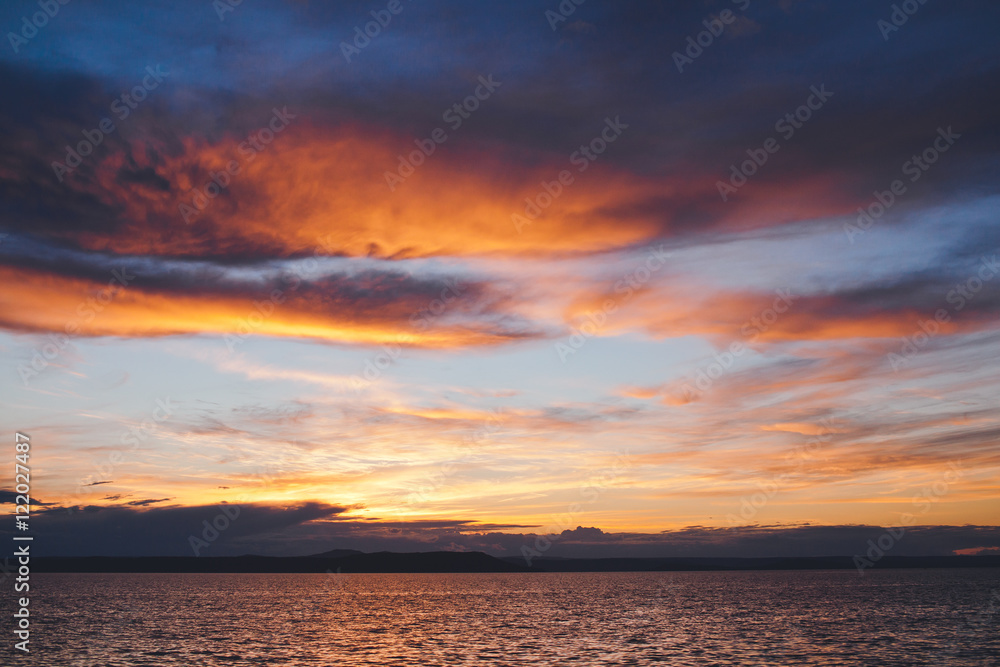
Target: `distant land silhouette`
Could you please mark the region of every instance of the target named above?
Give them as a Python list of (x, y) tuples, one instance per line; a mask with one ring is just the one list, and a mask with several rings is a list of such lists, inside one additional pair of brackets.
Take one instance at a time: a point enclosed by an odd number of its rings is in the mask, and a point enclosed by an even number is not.
[[(36, 572), (174, 573), (421, 573), (502, 572), (597, 572), (765, 570), (854, 569), (853, 558), (848, 556), (810, 557), (734, 558), (534, 558), (529, 568), (521, 557), (497, 558), (481, 552), (454, 552), (448, 551), (405, 553), (386, 552), (368, 553), (352, 550), (341, 549), (303, 557), (272, 557), (249, 555), (234, 557), (56, 557), (31, 559)], [(975, 556), (885, 557), (873, 564), (874, 569), (1000, 567), (1000, 555)]]

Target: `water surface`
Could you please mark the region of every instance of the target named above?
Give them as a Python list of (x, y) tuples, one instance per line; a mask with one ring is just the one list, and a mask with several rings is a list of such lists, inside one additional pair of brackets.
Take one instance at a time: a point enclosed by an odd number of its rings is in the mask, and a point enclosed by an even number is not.
[(64, 667), (313, 665), (882, 665), (1000, 665), (999, 613), (990, 613), (990, 591), (1000, 591), (1000, 571), (983, 569), (868, 571), (738, 572), (467, 574), (250, 575), (232, 574), (32, 574), (32, 656), (16, 663)]

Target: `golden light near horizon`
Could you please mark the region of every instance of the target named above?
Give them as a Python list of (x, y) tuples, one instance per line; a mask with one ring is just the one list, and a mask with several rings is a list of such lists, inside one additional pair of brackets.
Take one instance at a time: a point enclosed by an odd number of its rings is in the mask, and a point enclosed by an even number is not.
[[(580, 530), (577, 549), (613, 552), (665, 548), (696, 530), (706, 550), (719, 548), (711, 530), (890, 525), (904, 515), (943, 533), (973, 524), (956, 549), (992, 548), (991, 518), (998, 508), (994, 359), (997, 315), (993, 180), (979, 166), (971, 137), (987, 136), (990, 123), (967, 92), (926, 104), (898, 88), (871, 85), (866, 72), (832, 77), (851, 64), (829, 55), (800, 61), (815, 80), (780, 81), (763, 54), (749, 61), (760, 87), (708, 62), (752, 38), (763, 23), (707, 17), (705, 54), (680, 63), (653, 38), (630, 67), (605, 69), (586, 48), (612, 58), (596, 24), (545, 20), (529, 55), (492, 47), (445, 62), (432, 52), (410, 53), (389, 65), (372, 45), (350, 49), (356, 70), (336, 68), (285, 7), (253, 9), (221, 21), (253, 54), (255, 82), (229, 56), (207, 57), (202, 45), (132, 78), (133, 35), (64, 61), (66, 45), (5, 62), (36, 128), (12, 133), (0, 171), (7, 211), (0, 241), (0, 343), (7, 352), (6, 408), (52, 444), (40, 499), (53, 505), (156, 522), (226, 504), (288, 510), (263, 533), (229, 536), (215, 550), (300, 549), (381, 526), (382, 535), (447, 535), (447, 544), (501, 553), (546, 531)], [(305, 33), (295, 69), (245, 39), (260, 11)], [(28, 70), (77, 77), (65, 108), (52, 106), (46, 84)], [(964, 91), (993, 89), (955, 53)], [(410, 15), (383, 9), (372, 15), (380, 36)], [(572, 76), (557, 51), (583, 56), (589, 73)], [(622, 34), (646, 34), (612, 8)], [(710, 70), (716, 85), (684, 87)], [(358, 96), (356, 75), (364, 69), (368, 96)], [(954, 462), (964, 466), (959, 479), (942, 481)], [(788, 6), (772, 25), (807, 9)], [(718, 26), (743, 26), (717, 41)]]

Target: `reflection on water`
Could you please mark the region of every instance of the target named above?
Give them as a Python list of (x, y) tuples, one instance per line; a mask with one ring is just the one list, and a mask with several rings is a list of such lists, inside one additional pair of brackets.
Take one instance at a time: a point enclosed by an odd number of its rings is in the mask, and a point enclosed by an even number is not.
[(1000, 591), (1000, 572), (993, 570), (868, 571), (863, 578), (852, 572), (778, 572), (357, 575), (59, 574), (39, 575), (32, 580), (32, 656), (17, 663), (66, 667), (270, 665), (862, 665), (1000, 665), (999, 613), (989, 614), (991, 590)]

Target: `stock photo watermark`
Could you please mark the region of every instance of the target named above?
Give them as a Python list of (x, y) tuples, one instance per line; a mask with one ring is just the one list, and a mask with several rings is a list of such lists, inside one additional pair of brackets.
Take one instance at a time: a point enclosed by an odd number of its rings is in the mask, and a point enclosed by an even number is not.
[[(415, 331), (427, 331), (435, 321), (445, 315), (451, 304), (463, 295), (469, 285), (455, 278), (445, 279), (441, 293), (425, 306), (411, 314), (408, 321)], [(365, 360), (361, 375), (352, 375), (350, 380), (355, 392), (359, 392), (368, 385), (378, 380), (386, 370), (398, 361), (403, 353), (402, 343), (408, 342), (412, 334), (398, 334), (396, 343), (392, 343), (381, 346), (381, 351)]]
[(784, 487), (795, 475), (802, 473), (807, 463), (814, 462), (814, 453), (824, 444), (828, 443), (834, 434), (838, 432), (834, 418), (825, 418), (819, 421), (820, 426), (818, 432), (803, 445), (797, 448), (787, 455), (786, 459), (797, 457), (796, 468), (792, 471), (783, 472), (772, 475), (771, 479), (763, 482), (755, 482), (759, 490), (751, 495), (741, 497), (739, 516), (731, 513), (727, 514), (727, 520), (730, 526), (745, 526), (754, 520), (757, 515)]
[(904, 336), (899, 351), (887, 354), (887, 360), (895, 373), (905, 366), (939, 334), (942, 325), (952, 321), (952, 312), (959, 313), (973, 300), (984, 287), (986, 283), (994, 279), (1000, 271), (1000, 266), (995, 255), (991, 258), (983, 257), (982, 262), (976, 274), (957, 284), (947, 293), (946, 302), (952, 306), (951, 310), (943, 308), (936, 310), (933, 317), (926, 320), (918, 320), (915, 331), (909, 336)]
[[(855, 224), (845, 223), (844, 230), (850, 243), (854, 245), (855, 237), (862, 235), (868, 230), (893, 207), (908, 190), (906, 183), (900, 179), (895, 179), (886, 190), (873, 192), (874, 201), (857, 209), (858, 216)], [(908, 176), (909, 183), (914, 183), (920, 179), (942, 155), (950, 149), (961, 136), (950, 127), (946, 129), (938, 127), (938, 135), (929, 146), (919, 153), (914, 155), (901, 166), (902, 175)]]
[(562, 0), (555, 10), (545, 10), (544, 15), (552, 30), (555, 31), (560, 23), (567, 21), (570, 16), (575, 13), (577, 8), (586, 2), (586, 0)]
[(891, 7), (891, 12), (888, 19), (878, 19), (876, 25), (883, 37), (884, 41), (888, 41), (890, 37), (893, 33), (898, 32), (921, 7), (926, 4), (927, 0), (906, 0), (899, 4), (893, 4)]
[(115, 298), (136, 276), (128, 273), (127, 269), (123, 267), (111, 271), (112, 278), (108, 283), (108, 287), (100, 290), (95, 295), (84, 300), (78, 305), (75, 311), (79, 317), (66, 323), (63, 328), (64, 333), (48, 333), (49, 341), (34, 351), (30, 364), (19, 364), (17, 370), (23, 384), (27, 387), (31, 378), (36, 377), (51, 365), (55, 360), (61, 356), (70, 345), (71, 337), (78, 335), (82, 325), (92, 323)]
[(201, 551), (211, 546), (232, 524), (240, 515), (241, 509), (239, 504), (219, 504), (219, 511), (213, 518), (202, 520), (202, 530), (199, 535), (189, 535), (188, 542), (195, 557), (201, 556)]
[(653, 274), (666, 265), (666, 259), (674, 253), (664, 251), (662, 245), (650, 252), (645, 262), (616, 282), (613, 287), (614, 293), (622, 296), (610, 297), (602, 301), (601, 310), (589, 311), (585, 314), (588, 320), (574, 329), (572, 333), (565, 341), (556, 341), (554, 348), (561, 362), (565, 364), (569, 356), (581, 350), (588, 340), (597, 335), (607, 323), (610, 316), (631, 299), (635, 292), (639, 290), (652, 278)]
[(713, 387), (714, 383), (733, 368), (737, 359), (743, 356), (751, 344), (768, 331), (793, 305), (793, 301), (799, 297), (793, 294), (789, 288), (775, 290), (777, 296), (771, 306), (745, 321), (740, 328), (740, 334), (745, 341), (733, 341), (725, 351), (713, 353), (714, 361), (697, 371), (693, 384), (685, 383), (681, 388), (684, 403), (693, 401), (703, 393), (708, 391)]
[(29, 17), (23, 15), (19, 33), (8, 32), (7, 37), (15, 54), (32, 39), (38, 35), (38, 31), (48, 25), (49, 21), (59, 13), (61, 7), (67, 5), (70, 0), (38, 0), (37, 4), (41, 11), (36, 12)]
[[(568, 170), (561, 170), (552, 181), (540, 181), (541, 188), (535, 196), (525, 198), (525, 205), (523, 215), (515, 213), (510, 216), (516, 232), (521, 233), (524, 227), (531, 224), (558, 198), (562, 195), (566, 187), (574, 183), (574, 175)], [(598, 135), (586, 144), (583, 144), (569, 156), (569, 163), (576, 167), (577, 173), (583, 173), (606, 151), (610, 144), (616, 141), (629, 126), (620, 120), (620, 115), (612, 119), (606, 116), (604, 126)]]
[(95, 464), (96, 475), (92, 474), (78, 480), (77, 488), (72, 496), (61, 498), (60, 505), (67, 507), (67, 512), (71, 514), (77, 506), (87, 499), (92, 492), (87, 490), (109, 482), (115, 469), (127, 461), (127, 455), (136, 452), (141, 444), (145, 444), (152, 434), (156, 432), (161, 424), (169, 420), (174, 414), (176, 406), (171, 403), (170, 396), (163, 399), (155, 399), (155, 408), (151, 411), (152, 421), (144, 421), (136, 425), (131, 426), (120, 434), (118, 441), (122, 447), (111, 452), (104, 464)]
[[(395, 171), (384, 171), (384, 177), (391, 193), (409, 177), (437, 150), (438, 145), (445, 143), (449, 137), (443, 127), (437, 127), (429, 133), (427, 138), (413, 140), (417, 148), (406, 155), (398, 155), (399, 162)], [(493, 74), (485, 76), (480, 75), (477, 79), (479, 83), (472, 93), (443, 112), (442, 120), (448, 124), (452, 131), (457, 131), (472, 114), (480, 108), (481, 103), (489, 99), (503, 83), (493, 79)]]
[[(91, 130), (81, 129), (84, 139), (78, 142), (75, 146), (65, 145), (66, 155), (63, 162), (53, 161), (51, 165), (58, 180), (61, 184), (66, 176), (82, 164), (84, 158), (92, 154), (97, 146), (103, 143), (104, 139), (118, 128), (115, 123), (109, 116), (99, 120), (97, 127)], [(163, 71), (160, 65), (145, 67), (146, 74), (139, 84), (124, 92), (110, 104), (109, 109), (121, 121), (127, 119), (149, 95), (153, 90), (157, 89), (169, 72)]]
[[(213, 516), (203, 520), (194, 533), (190, 534), (187, 541), (195, 557), (200, 557), (203, 550), (208, 549), (231, 527), (242, 514), (242, 505), (249, 502), (248, 494), (243, 494), (233, 503), (223, 501), (218, 506), (218, 512)], [(263, 488), (269, 488), (275, 481), (275, 466), (287, 462), (283, 455), (279, 460), (269, 462), (263, 466), (259, 466), (250, 477), (259, 481), (263, 484)]]
[[(729, 182), (717, 181), (716, 187), (723, 202), (728, 201), (729, 196), (738, 192), (739, 188), (747, 184), (749, 178), (753, 176), (766, 165), (770, 158), (780, 150), (781, 145), (776, 138), (770, 137), (765, 140), (760, 148), (747, 149), (748, 159), (738, 164), (731, 164)], [(797, 131), (812, 118), (814, 113), (820, 110), (834, 93), (827, 90), (824, 83), (818, 87), (814, 85), (810, 87), (810, 94), (805, 103), (778, 119), (774, 125), (775, 131), (779, 133), (785, 141), (791, 140)]]
[(404, 6), (401, 0), (389, 0), (384, 10), (371, 10), (370, 15), (375, 19), (362, 25), (355, 26), (353, 39), (349, 44), (346, 40), (340, 42), (340, 50), (347, 63), (351, 63), (351, 58), (360, 54), (362, 50), (369, 46), (372, 40), (379, 36), (382, 32), (391, 22), (394, 17), (402, 13)]
[(318, 273), (320, 268), (318, 259), (327, 256), (336, 250), (337, 245), (332, 239), (334, 235), (330, 234), (316, 240), (320, 243), (311, 256), (301, 260), (301, 266), (282, 272), (280, 279), (287, 287), (273, 289), (267, 294), (267, 298), (252, 302), (253, 308), (247, 316), (238, 320), (234, 332), (224, 334), (223, 340), (229, 352), (233, 352), (252, 335), (258, 331), (277, 311), (277, 307), (285, 302), (289, 294), (298, 290), (304, 280)]
[(889, 527), (877, 538), (868, 540), (868, 548), (864, 556), (855, 555), (853, 561), (859, 575), (863, 575), (866, 568), (872, 567), (900, 542), (905, 536), (907, 527), (915, 525), (917, 515), (924, 515), (929, 512), (933, 504), (937, 502), (948, 493), (952, 485), (958, 482), (964, 473), (959, 462), (949, 462), (948, 470), (944, 472), (941, 480), (936, 481), (933, 485), (923, 488), (920, 493), (912, 498), (911, 503), (916, 510), (916, 514), (908, 512), (902, 513), (899, 526)]
[(225, 15), (228, 13), (234, 12), (236, 8), (242, 4), (243, 0), (213, 0), (211, 5), (222, 23), (225, 19)]
[(574, 502), (567, 507), (567, 514), (560, 516), (553, 515), (553, 531), (535, 536), (534, 546), (522, 545), (521, 552), (527, 566), (530, 567), (532, 559), (542, 557), (560, 538), (562, 531), (573, 529), (578, 516), (584, 512), (587, 506), (596, 503), (611, 485), (619, 481), (624, 471), (633, 467), (634, 463), (631, 458), (630, 452), (626, 451), (618, 454), (612, 466), (599, 472), (588, 480), (588, 483), (580, 487), (579, 494), (581, 501)]
[(495, 437), (502, 428), (505, 418), (502, 409), (497, 409), (488, 417), (484, 421), (482, 425), (471, 434), (464, 436), (462, 444), (464, 451), (457, 460), (449, 461), (443, 464), (437, 473), (428, 476), (415, 488), (408, 492), (404, 503), (408, 508), (416, 504), (428, 502), (432, 494), (443, 488), (451, 477), (455, 475), (460, 465), (470, 461), (481, 449), (481, 445)]
[[(684, 73), (684, 67), (693, 64), (695, 59), (699, 58), (707, 48), (711, 47), (724, 32), (727, 26), (732, 25), (737, 19), (737, 15), (730, 9), (724, 9), (717, 15), (710, 15), (703, 20), (702, 24), (706, 29), (696, 34), (687, 37), (686, 46), (683, 52), (677, 51), (673, 52), (672, 58), (679, 73)], [(741, 12), (745, 12), (750, 6), (750, 0), (731, 0)]]
[(31, 444), (30, 435), (16, 432), (14, 442), (14, 479), (15, 503), (14, 522), (17, 531), (22, 533), (13, 535), (14, 556), (17, 560), (17, 575), (15, 579), (14, 592), (26, 594), (16, 600), (18, 611), (13, 614), (15, 625), (14, 633), (21, 641), (14, 644), (15, 649), (28, 653), (30, 638), (30, 598), (26, 595), (30, 590), (30, 546), (33, 536), (28, 534), (31, 510), (30, 454)]
[(272, 111), (272, 116), (266, 125), (251, 133), (236, 147), (243, 162), (233, 159), (226, 164), (225, 168), (217, 172), (209, 171), (209, 180), (203, 187), (189, 190), (185, 197), (190, 197), (190, 204), (182, 201), (178, 204), (178, 209), (185, 222), (189, 224), (196, 215), (201, 212), (230, 185), (233, 178), (241, 172), (244, 166), (254, 160), (260, 152), (264, 150), (297, 116), (289, 112), (286, 105), (280, 110), (275, 107)]

